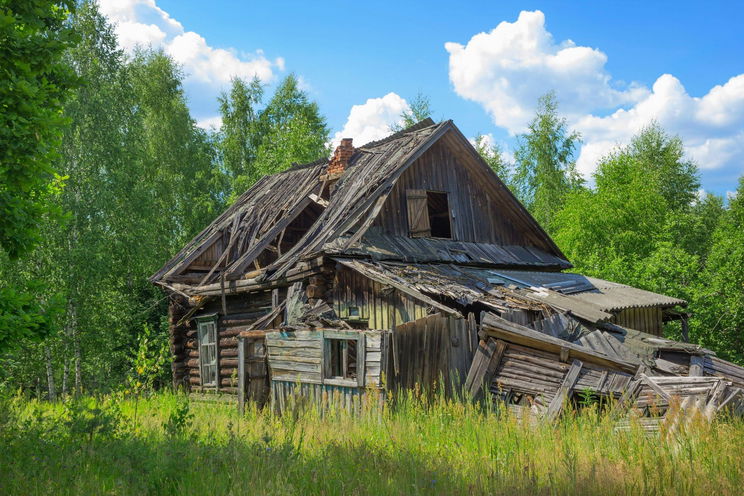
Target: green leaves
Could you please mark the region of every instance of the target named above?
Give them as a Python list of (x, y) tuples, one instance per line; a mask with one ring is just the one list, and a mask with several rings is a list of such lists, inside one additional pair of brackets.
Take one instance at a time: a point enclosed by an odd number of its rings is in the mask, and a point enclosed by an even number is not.
[(326, 144), (329, 140), (329, 131), (316, 103), (309, 100), (307, 95), (300, 87), (296, 77), (291, 74), (283, 80), (266, 106), (260, 109), (263, 96), (263, 88), (259, 80), (255, 79), (248, 84), (238, 78), (234, 79), (229, 94), (223, 94), (219, 100), (223, 123), (219, 138), (219, 147), (224, 168), (231, 178), (231, 192), (233, 197), (241, 194), (263, 175), (275, 173), (286, 169), (294, 163), (310, 162), (329, 154)]
[(583, 181), (575, 169), (574, 155), (576, 147), (580, 142), (580, 134), (567, 131), (566, 120), (558, 116), (557, 110), (558, 106), (554, 91), (539, 98), (537, 114), (528, 127), (528, 132), (519, 136), (519, 145), (515, 153), (515, 170), (513, 181), (517, 196), (544, 229), (551, 233), (553, 229), (552, 225), (555, 215), (562, 206), (567, 194), (580, 188)]
[[(596, 188), (576, 191), (569, 194), (554, 221), (554, 238), (579, 272), (686, 299), (693, 317), (690, 323), (690, 335), (692, 340), (712, 349), (725, 358), (744, 362), (744, 219), (744, 211), (739, 200), (744, 194), (744, 187), (728, 209), (724, 210), (722, 199), (713, 195), (697, 198), (698, 172), (695, 164), (684, 158), (682, 141), (677, 137), (669, 135), (653, 122), (630, 141), (629, 145), (617, 149), (601, 160), (595, 175)], [(668, 327), (670, 337), (679, 338), (678, 328)]]
[(63, 128), (67, 121), (62, 115), (62, 106), (71, 91), (79, 82), (72, 70), (63, 60), (63, 53), (76, 42), (76, 34), (66, 21), (68, 13), (76, 4), (71, 1), (30, 0), (25, 2), (3, 2), (0, 6), (0, 58), (3, 62), (0, 72), (0, 141), (3, 145), (3, 158), (0, 167), (0, 246), (13, 260), (28, 253), (39, 240), (37, 222), (40, 217), (51, 212), (47, 207), (50, 197), (56, 193), (54, 164)]

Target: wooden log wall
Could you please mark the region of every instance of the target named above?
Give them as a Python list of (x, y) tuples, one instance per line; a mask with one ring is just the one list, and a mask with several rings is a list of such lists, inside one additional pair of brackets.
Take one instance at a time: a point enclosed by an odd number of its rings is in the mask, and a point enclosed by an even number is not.
[(192, 389), (204, 389), (201, 383), (199, 363), (198, 334), (195, 318), (212, 314), (217, 314), (217, 321), (218, 343), (217, 349), (218, 357), (219, 391), (233, 394), (237, 393), (238, 379), (238, 335), (241, 331), (245, 330), (259, 318), (271, 310), (272, 300), (272, 295), (271, 291), (256, 292), (225, 296), (225, 301), (227, 309), (227, 314), (223, 311), (221, 298), (216, 298), (207, 303), (189, 322), (189, 327), (183, 332), (185, 355), (179, 358), (179, 363), (183, 364), (184, 376), (188, 378), (188, 383)]
[(451, 395), (464, 383), (473, 358), (477, 333), (474, 321), (435, 314), (397, 326), (392, 334), (391, 347), (394, 357), (388, 360), (388, 375), (390, 385), (396, 389), (413, 389), (417, 384), (425, 390), (431, 391), (434, 386), (444, 381), (446, 395)]
[(623, 310), (615, 314), (614, 323), (621, 326), (637, 330), (658, 336), (662, 336), (663, 332), (662, 310), (659, 308), (633, 308)]
[(406, 190), (428, 190), (448, 193), (448, 201), (451, 212), (452, 239), (461, 241), (480, 242), (507, 245), (532, 245), (540, 247), (545, 243), (534, 238), (536, 234), (523, 230), (523, 224), (509, 215), (509, 209), (513, 209), (514, 199), (497, 190), (490, 181), (480, 177), (479, 172), (470, 167), (462, 151), (454, 151), (444, 140), (435, 144), (403, 173), (396, 183), (373, 225), (392, 235), (409, 237)]
[(172, 379), (174, 389), (184, 388), (188, 390), (189, 386), (189, 376), (186, 363), (189, 351), (186, 347), (186, 334), (190, 328), (188, 322), (179, 325), (178, 322), (182, 319), (189, 309), (188, 299), (175, 293), (171, 293), (169, 296), (168, 316), (170, 349), (172, 357)]
[(333, 307), (337, 315), (344, 320), (359, 322), (369, 329), (392, 329), (401, 324), (426, 317), (429, 313), (429, 306), (395, 289), (372, 280), (357, 272), (342, 266), (338, 266), (332, 288), (332, 295)]
[[(495, 397), (503, 397), (513, 393), (528, 394), (538, 406), (547, 407), (557, 394), (572, 364), (560, 360), (560, 355), (511, 343), (507, 343), (504, 353), (491, 381), (490, 390)], [(584, 362), (572, 387), (574, 391), (590, 391), (601, 395), (618, 396), (625, 390), (632, 378), (629, 374), (609, 370)]]

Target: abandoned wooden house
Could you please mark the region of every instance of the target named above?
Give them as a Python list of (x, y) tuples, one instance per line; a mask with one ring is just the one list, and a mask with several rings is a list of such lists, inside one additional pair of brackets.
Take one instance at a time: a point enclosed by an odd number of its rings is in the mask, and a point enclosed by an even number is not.
[(684, 301), (619, 284), (561, 271), (572, 266), (557, 246), (480, 157), (472, 145), (450, 120), (436, 124), (429, 119), (386, 138), (354, 148), (351, 138), (342, 140), (332, 157), (263, 177), (150, 279), (170, 293), (170, 329), (174, 385), (197, 391), (220, 391), (281, 409), (291, 395), (327, 397), (330, 392), (350, 406), (361, 395), (438, 383), (450, 392), (464, 389), (476, 397), (486, 389), (511, 406), (554, 417), (579, 393), (597, 398), (615, 397), (623, 404), (669, 406), (674, 396), (712, 413), (727, 405), (741, 408), (744, 370), (693, 344), (671, 341), (661, 337), (665, 321), (686, 319)]

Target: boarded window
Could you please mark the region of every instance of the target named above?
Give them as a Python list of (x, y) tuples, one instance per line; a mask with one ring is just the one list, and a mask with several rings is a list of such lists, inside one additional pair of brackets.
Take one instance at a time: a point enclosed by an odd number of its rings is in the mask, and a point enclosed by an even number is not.
[(216, 319), (212, 318), (211, 319), (198, 321), (199, 358), (201, 386), (217, 386), (218, 380), (218, 369), (217, 362), (218, 358), (217, 347), (217, 330)]
[(430, 237), (452, 239), (452, 234), (450, 213), (447, 193), (422, 190), (407, 190), (407, 208), (410, 237)]
[(324, 352), (323, 361), (324, 367), (323, 374), (324, 380), (328, 380), (348, 382), (348, 385), (363, 385), (364, 367), (364, 336), (360, 335), (349, 338), (338, 336), (324, 338)]

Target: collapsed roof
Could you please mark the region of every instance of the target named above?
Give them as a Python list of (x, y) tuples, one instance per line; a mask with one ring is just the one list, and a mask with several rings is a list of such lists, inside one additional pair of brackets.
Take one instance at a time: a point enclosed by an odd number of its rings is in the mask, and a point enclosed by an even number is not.
[[(474, 151), (468, 141), (450, 120), (437, 124), (427, 118), (417, 125), (386, 138), (355, 149), (343, 174), (337, 178), (329, 177), (327, 159), (293, 167), (285, 171), (261, 178), (225, 212), (199, 234), (150, 278), (151, 282), (194, 294), (223, 278), (229, 281), (259, 276), (265, 281), (284, 277), (298, 262), (322, 254), (347, 255), (382, 260), (430, 261), (557, 270), (571, 266), (551, 239)], [(380, 232), (371, 225), (400, 175), (435, 143), (441, 140), (467, 151), (468, 159), (503, 200), (498, 206), (501, 215), (523, 228), (530, 246), (503, 245), (425, 238), (401, 238)], [(311, 221), (299, 238), (282, 250), (291, 225), (303, 214)], [(267, 250), (274, 252), (268, 264), (260, 265), (256, 260)], [(237, 287), (228, 284), (227, 292)]]

